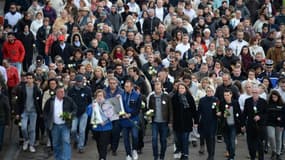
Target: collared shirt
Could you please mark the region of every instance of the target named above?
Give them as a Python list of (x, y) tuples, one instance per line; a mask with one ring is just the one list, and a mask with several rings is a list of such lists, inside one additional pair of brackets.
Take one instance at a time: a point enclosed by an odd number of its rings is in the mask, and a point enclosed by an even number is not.
[(57, 124), (63, 124), (66, 122), (61, 118), (60, 117), (60, 116), (63, 112), (63, 100), (64, 99), (60, 100), (56, 97), (55, 99), (54, 106), (54, 123)]

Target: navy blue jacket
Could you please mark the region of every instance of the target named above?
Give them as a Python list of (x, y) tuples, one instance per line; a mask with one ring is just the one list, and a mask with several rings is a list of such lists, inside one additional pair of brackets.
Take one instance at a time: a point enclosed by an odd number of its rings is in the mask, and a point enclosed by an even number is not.
[(218, 100), (217, 98), (213, 96), (209, 97), (208, 96), (204, 96), (204, 97), (200, 99), (198, 106), (199, 127), (199, 132), (202, 136), (206, 137), (207, 136), (212, 136), (216, 134), (217, 126), (217, 122), (216, 109), (213, 109), (212, 106), (214, 102), (216, 102), (218, 106)]
[(120, 120), (122, 126), (125, 127), (131, 127), (135, 124), (132, 123), (138, 123), (139, 118), (139, 114), (141, 106), (142, 100), (141, 95), (134, 90), (131, 90), (133, 91), (129, 94), (125, 92), (123, 93), (122, 98), (125, 112), (131, 114), (131, 117), (128, 119), (125, 118)]

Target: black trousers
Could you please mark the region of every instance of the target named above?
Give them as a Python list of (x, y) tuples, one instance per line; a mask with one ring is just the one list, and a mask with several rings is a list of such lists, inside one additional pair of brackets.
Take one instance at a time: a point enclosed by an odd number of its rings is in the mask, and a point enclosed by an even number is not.
[(100, 159), (106, 160), (107, 152), (107, 147), (110, 143), (111, 137), (111, 130), (109, 131), (92, 131), (93, 133), (93, 137), (95, 138), (97, 146), (97, 148), (99, 155), (99, 159), (102, 160)]
[(258, 153), (258, 160), (264, 160), (264, 142), (263, 144), (264, 136), (264, 127), (260, 127), (256, 130), (249, 129), (247, 126), (247, 143), (250, 156), (250, 158), (251, 160), (255, 160), (257, 151)]
[(208, 155), (208, 156), (207, 160), (214, 160), (215, 150), (215, 135), (211, 135), (203, 137), (205, 138), (206, 144)]

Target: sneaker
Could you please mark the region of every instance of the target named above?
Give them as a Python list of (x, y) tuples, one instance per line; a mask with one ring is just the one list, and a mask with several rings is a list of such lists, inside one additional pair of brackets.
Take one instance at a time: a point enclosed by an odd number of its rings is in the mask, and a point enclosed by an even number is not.
[(181, 156), (181, 152), (177, 151), (175, 151), (174, 154), (174, 159), (179, 159)]
[(35, 146), (31, 146), (30, 145), (29, 150), (31, 153), (35, 153), (36, 151), (34, 147)]
[(133, 150), (132, 154), (133, 160), (137, 160), (138, 158), (138, 154), (136, 150)]
[(23, 150), (26, 151), (27, 150), (29, 145), (29, 141), (24, 141), (23, 146)]
[(49, 147), (51, 147), (51, 142), (49, 138), (48, 138), (46, 146)]
[(126, 158), (126, 160), (132, 160), (132, 158), (129, 154)]
[(36, 147), (40, 145), (39, 141), (37, 140), (34, 145)]
[(84, 149), (82, 148), (78, 150), (78, 153), (84, 153)]

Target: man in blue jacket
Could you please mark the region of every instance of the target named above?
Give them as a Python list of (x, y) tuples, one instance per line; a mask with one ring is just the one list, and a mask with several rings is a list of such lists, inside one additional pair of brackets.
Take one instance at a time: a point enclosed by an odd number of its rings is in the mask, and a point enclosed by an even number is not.
[[(140, 94), (136, 92), (133, 88), (133, 82), (129, 80), (128, 79), (125, 83), (124, 88), (124, 92), (122, 96), (125, 113), (121, 115), (123, 117), (120, 121), (121, 125), (123, 129), (123, 136), (126, 153), (127, 155), (126, 160), (137, 160), (138, 158), (137, 150), (138, 148), (138, 133), (139, 127), (138, 129), (139, 116), (138, 116), (140, 111), (141, 105), (141, 98)], [(131, 148), (129, 137), (130, 133), (132, 136), (132, 142), (133, 146)]]

